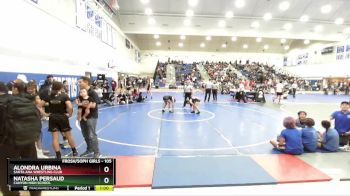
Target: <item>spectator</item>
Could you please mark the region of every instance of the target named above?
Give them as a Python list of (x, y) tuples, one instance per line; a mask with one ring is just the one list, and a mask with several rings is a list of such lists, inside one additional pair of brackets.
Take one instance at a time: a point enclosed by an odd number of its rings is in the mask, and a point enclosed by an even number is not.
[[(88, 117), (86, 121), (80, 121), (81, 130), (84, 138), (87, 145), (87, 148), (85, 152), (81, 154), (82, 157), (87, 156), (93, 153), (93, 157), (95, 158), (99, 158), (100, 157), (100, 153), (98, 144), (98, 140), (96, 131), (96, 127), (98, 118), (98, 107), (97, 103), (100, 102), (97, 93), (90, 87), (91, 83), (91, 82), (90, 78), (86, 77), (81, 77), (79, 81), (80, 90), (81, 89), (86, 89), (88, 93), (88, 96), (91, 97), (93, 102), (90, 105), (90, 109), (91, 117)], [(78, 104), (78, 106), (80, 105), (82, 104)]]
[(334, 126), (335, 124), (335, 129), (336, 129), (339, 135), (339, 145), (344, 146), (342, 145), (347, 145), (349, 144), (350, 134), (350, 119), (349, 102), (345, 101), (343, 101), (340, 106), (342, 110), (338, 111), (337, 111), (332, 114), (330, 119), (335, 121)]
[(304, 111), (300, 111), (296, 114), (298, 114), (298, 118), (296, 120), (296, 126), (300, 128), (305, 128), (305, 120), (307, 116), (307, 113)]
[(301, 154), (304, 152), (303, 148), (302, 139), (302, 135), (300, 130), (296, 129), (295, 121), (294, 118), (290, 117), (286, 117), (283, 122), (283, 124), (286, 129), (282, 130), (282, 131), (280, 135), (277, 139), (277, 141), (271, 140), (270, 143), (277, 149), (288, 154), (294, 154), (296, 155)]
[(313, 119), (311, 118), (306, 118), (305, 121), (305, 128), (304, 128), (301, 130), (302, 134), (302, 140), (305, 151), (306, 150), (314, 153), (319, 145), (318, 144), (319, 138), (321, 138), (320, 134), (314, 128), (315, 123)]
[(324, 149), (328, 151), (335, 152), (338, 150), (339, 146), (339, 135), (337, 131), (335, 129), (331, 128), (330, 129), (331, 124), (330, 121), (325, 120), (321, 122), (322, 127), (325, 128), (325, 132), (323, 134), (323, 138), (321, 146)]

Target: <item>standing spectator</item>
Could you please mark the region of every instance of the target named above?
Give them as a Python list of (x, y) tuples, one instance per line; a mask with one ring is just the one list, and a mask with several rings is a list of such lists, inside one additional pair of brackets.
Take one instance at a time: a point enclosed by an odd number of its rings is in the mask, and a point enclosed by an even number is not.
[(298, 86), (296, 81), (294, 81), (294, 83), (292, 85), (292, 93), (294, 99), (295, 97)]
[(148, 77), (147, 82), (147, 92), (146, 99), (149, 95), (151, 98), (152, 100), (152, 92), (151, 91), (153, 83), (153, 79), (150, 77)]
[(111, 85), (112, 89), (113, 93), (114, 93), (117, 87), (117, 82), (113, 79), (112, 78)]
[(69, 96), (70, 96), (69, 91), (69, 86), (67, 80), (64, 80), (63, 82), (64, 88), (64, 92)]
[(324, 149), (332, 152), (336, 152), (338, 150), (339, 146), (339, 135), (337, 131), (335, 129), (331, 128), (330, 129), (331, 124), (329, 121), (325, 120), (321, 122), (323, 128), (327, 129), (326, 130), (323, 134), (323, 138), (321, 146)]
[[(40, 87), (39, 92), (40, 99), (46, 101), (44, 102), (48, 102), (50, 93), (51, 91), (52, 85), (54, 80), (53, 75), (48, 75), (47, 78), (42, 86)], [(48, 112), (48, 107), (46, 107), (45, 110), (45, 112)]]
[[(96, 127), (98, 118), (98, 107), (97, 103), (99, 102), (99, 97), (98, 97), (96, 92), (90, 87), (91, 83), (91, 82), (90, 78), (84, 76), (80, 78), (79, 83), (80, 89), (86, 89), (88, 93), (88, 96), (92, 98), (92, 102), (90, 104), (90, 112), (91, 116), (86, 119), (88, 120), (84, 121), (80, 121), (81, 130), (84, 138), (87, 145), (87, 150), (83, 153), (81, 155), (82, 157), (87, 156), (93, 153), (94, 158), (99, 158), (100, 156), (99, 148), (98, 144), (98, 140), (96, 131)], [(79, 107), (82, 104), (78, 104)]]
[[(9, 191), (7, 184), (7, 158), (20, 159), (26, 159), (33, 160), (37, 159), (37, 154), (35, 144), (36, 139), (40, 133), (41, 127), (40, 115), (32, 101), (26, 98), (25, 93), (26, 84), (20, 79), (16, 79), (12, 85), (12, 90), (13, 96), (7, 94), (7, 89), (4, 83), (0, 82), (0, 149), (0, 190), (4, 196), (20, 195), (19, 191)], [(41, 191), (30, 191), (30, 196), (41, 196)]]
[(343, 101), (340, 106), (342, 110), (338, 111), (337, 111), (332, 114), (330, 119), (332, 120), (334, 119), (335, 121), (334, 126), (335, 124), (335, 129), (336, 129), (340, 137), (339, 140), (339, 145), (344, 146), (342, 145), (347, 145), (349, 144), (350, 134), (350, 119), (349, 102), (345, 101)]
[[(41, 100), (38, 94), (37, 87), (37, 85), (35, 81), (29, 81), (26, 88), (27, 98), (31, 100), (36, 106), (41, 115), (41, 117), (47, 116), (47, 115), (44, 111), (43, 107), (45, 103), (45, 102)], [(43, 153), (47, 154), (50, 152), (46, 150), (43, 150), (42, 139), (42, 133), (40, 129), (40, 134), (36, 142), (36, 146), (37, 154), (38, 158), (49, 158)]]

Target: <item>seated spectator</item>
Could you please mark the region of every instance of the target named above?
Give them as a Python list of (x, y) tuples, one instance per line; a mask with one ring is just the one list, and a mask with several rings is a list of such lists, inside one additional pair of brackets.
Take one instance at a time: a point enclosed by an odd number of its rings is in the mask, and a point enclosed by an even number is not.
[(305, 128), (305, 120), (307, 116), (307, 113), (304, 111), (300, 111), (296, 114), (298, 114), (298, 118), (296, 120), (296, 126), (300, 128)]
[(128, 98), (124, 91), (120, 92), (117, 96), (117, 103), (121, 105), (128, 104)]
[(302, 134), (302, 139), (303, 145), (305, 150), (312, 152), (315, 152), (318, 146), (318, 140), (319, 141), (321, 137), (320, 135), (313, 126), (316, 124), (312, 118), (307, 118), (305, 119), (305, 123), (306, 127), (301, 130)]
[(337, 131), (335, 129), (331, 128), (330, 129), (331, 124), (330, 121), (324, 120), (321, 123), (322, 127), (326, 129), (326, 130), (323, 134), (322, 145), (321, 143), (321, 148), (328, 151), (335, 152), (338, 150), (339, 146), (339, 135)]
[(295, 123), (296, 123), (294, 118), (290, 117), (286, 117), (283, 122), (283, 124), (286, 129), (282, 130), (281, 134), (278, 136), (277, 141), (271, 140), (270, 142), (273, 146), (275, 148), (285, 153), (290, 154), (298, 155), (303, 153), (304, 152), (303, 148), (301, 131), (297, 129)]

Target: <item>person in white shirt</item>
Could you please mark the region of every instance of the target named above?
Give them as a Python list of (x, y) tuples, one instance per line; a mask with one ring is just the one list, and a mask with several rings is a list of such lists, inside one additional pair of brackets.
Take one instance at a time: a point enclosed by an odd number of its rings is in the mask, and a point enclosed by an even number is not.
[(280, 103), (281, 98), (283, 94), (283, 90), (284, 86), (281, 80), (276, 86), (276, 98), (272, 101), (275, 101), (275, 99), (278, 99), (278, 103)]
[(207, 99), (207, 94), (208, 96), (208, 101), (209, 103), (212, 89), (212, 83), (210, 80), (206, 82), (205, 85), (205, 94), (204, 103)]
[(183, 107), (185, 107), (187, 103), (188, 103), (192, 96), (193, 87), (192, 86), (189, 81), (186, 81), (186, 83), (184, 87), (184, 100)]
[(218, 85), (217, 81), (214, 80), (214, 84), (213, 82), (212, 86), (213, 100), (216, 101), (217, 101), (217, 94), (219, 85)]

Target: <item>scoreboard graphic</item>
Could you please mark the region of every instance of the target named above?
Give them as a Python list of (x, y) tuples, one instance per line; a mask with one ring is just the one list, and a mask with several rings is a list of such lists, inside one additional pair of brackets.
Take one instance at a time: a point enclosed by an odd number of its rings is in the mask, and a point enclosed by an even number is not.
[(84, 191), (112, 191), (116, 181), (115, 176), (115, 159), (109, 158), (102, 159), (82, 158), (74, 158), (68, 159), (56, 160), (18, 160), (8, 159), (8, 185), (10, 191), (31, 191), (44, 190), (42, 191), (51, 190), (66, 190), (73, 191), (71, 190)]

